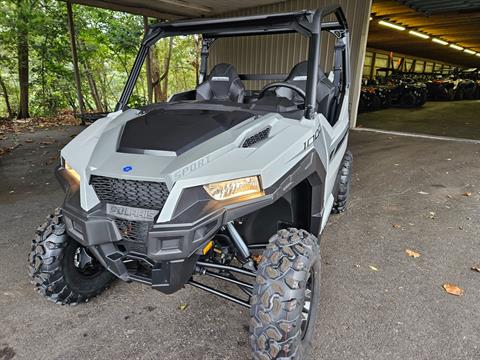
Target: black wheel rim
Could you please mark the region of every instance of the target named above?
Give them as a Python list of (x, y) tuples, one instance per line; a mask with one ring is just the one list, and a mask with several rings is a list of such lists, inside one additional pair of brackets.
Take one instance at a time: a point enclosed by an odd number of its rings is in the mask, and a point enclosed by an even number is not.
[(308, 331), (310, 325), (311, 315), (313, 310), (311, 306), (315, 295), (315, 274), (312, 268), (309, 272), (305, 292), (304, 303), (302, 311), (301, 334), (301, 339), (304, 339)]
[(73, 257), (72, 261), (74, 270), (85, 277), (94, 277), (104, 270), (101, 265), (95, 257), (91, 253), (88, 248), (78, 245), (73, 252)]

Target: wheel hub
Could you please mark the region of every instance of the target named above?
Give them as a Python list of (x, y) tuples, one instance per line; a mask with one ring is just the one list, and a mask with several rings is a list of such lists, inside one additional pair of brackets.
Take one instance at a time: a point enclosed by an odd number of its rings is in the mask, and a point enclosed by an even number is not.
[(74, 264), (76, 268), (82, 271), (84, 271), (89, 268), (93, 266), (93, 258), (87, 252), (86, 248), (84, 247), (78, 247), (76, 250), (74, 258)]

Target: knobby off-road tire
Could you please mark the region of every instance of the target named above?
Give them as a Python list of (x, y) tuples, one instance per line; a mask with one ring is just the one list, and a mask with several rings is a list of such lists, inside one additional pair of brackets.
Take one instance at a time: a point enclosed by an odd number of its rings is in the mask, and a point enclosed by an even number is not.
[(417, 97), (413, 94), (409, 92), (404, 94), (400, 97), (399, 102), (400, 107), (407, 108), (411, 108), (416, 106), (417, 101)]
[[(314, 331), (319, 300), (320, 278), (320, 252), (317, 238), (305, 231), (292, 228), (281, 230), (270, 239), (259, 266), (251, 300), (251, 308), (250, 341), (254, 359), (305, 359), (310, 349)], [(309, 308), (308, 317), (305, 312), (305, 307)]]
[(377, 111), (381, 109), (382, 107), (382, 102), (379, 96), (378, 95), (374, 95), (372, 103), (372, 111)]
[(454, 98), (453, 100), (457, 100), (459, 101), (464, 100), (464, 95), (465, 91), (463, 89), (459, 89), (455, 91)]
[(89, 255), (92, 260), (91, 264), (81, 269), (75, 264), (79, 251), (88, 251), (67, 234), (61, 212), (58, 208), (54, 214), (49, 216), (46, 222), (36, 230), (29, 257), (29, 272), (36, 290), (50, 300), (60, 304), (75, 304), (86, 301), (102, 292), (113, 281), (114, 276), (100, 265), (94, 257)]
[(331, 212), (335, 214), (343, 212), (346, 210), (348, 200), (350, 191), (352, 174), (353, 154), (347, 149), (343, 158), (337, 177), (337, 190), (335, 194), (334, 203)]
[(427, 94), (425, 93), (426, 94), (421, 94), (417, 99), (417, 101), (416, 106), (419, 107), (423, 106), (426, 103), (427, 99)]

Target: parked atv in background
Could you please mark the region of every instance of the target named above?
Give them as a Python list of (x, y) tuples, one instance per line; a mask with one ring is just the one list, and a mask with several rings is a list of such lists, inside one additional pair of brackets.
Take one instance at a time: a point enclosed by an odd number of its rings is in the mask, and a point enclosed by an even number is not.
[(437, 78), (427, 82), (428, 94), (428, 100), (434, 101), (472, 100), (480, 97), (480, 80), (478, 77), (478, 69), (470, 69), (468, 70), (457, 70), (455, 71), (447, 77), (437, 76)]
[(381, 85), (375, 80), (368, 80), (364, 79), (360, 95), (358, 112), (367, 112), (374, 111), (387, 108), (390, 106), (390, 90), (388, 87)]
[(476, 98), (477, 85), (476, 82), (470, 79), (458, 79), (457, 82), (455, 96), (455, 100), (472, 100)]
[(467, 69), (460, 72), (459, 76), (463, 78), (464, 79), (468, 79), (474, 82), (475, 86), (475, 91), (473, 95), (473, 99), (480, 99), (480, 68), (469, 68), (471, 69)]
[(403, 79), (395, 82), (392, 86), (390, 90), (390, 101), (393, 106), (408, 108), (420, 107), (424, 105), (427, 100), (427, 88), (425, 84), (421, 83), (415, 82), (411, 79)]
[(427, 97), (428, 101), (451, 101), (455, 99), (456, 85), (452, 80), (448, 79), (443, 79), (439, 78), (441, 79), (436, 79), (426, 82), (427, 90)]
[(377, 71), (377, 80), (382, 84), (389, 89), (389, 101), (392, 106), (407, 108), (419, 107), (424, 105), (427, 100), (427, 89), (425, 84), (414, 80), (415, 74), (407, 73), (397, 70), (389, 68), (379, 68)]

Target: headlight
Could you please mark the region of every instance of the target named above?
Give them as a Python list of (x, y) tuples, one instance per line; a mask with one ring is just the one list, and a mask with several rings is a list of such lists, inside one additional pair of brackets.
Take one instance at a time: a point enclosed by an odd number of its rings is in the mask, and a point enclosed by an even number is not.
[(248, 198), (253, 198), (258, 197), (264, 195), (260, 183), (258, 176), (251, 176), (253, 177), (248, 177), (236, 179), (214, 183), (204, 185), (204, 188), (211, 197), (216, 200), (225, 200), (237, 197), (244, 196), (248, 196)]
[(68, 174), (78, 182), (80, 182), (80, 177), (79, 173), (72, 168), (65, 160), (64, 163), (64, 167)]

